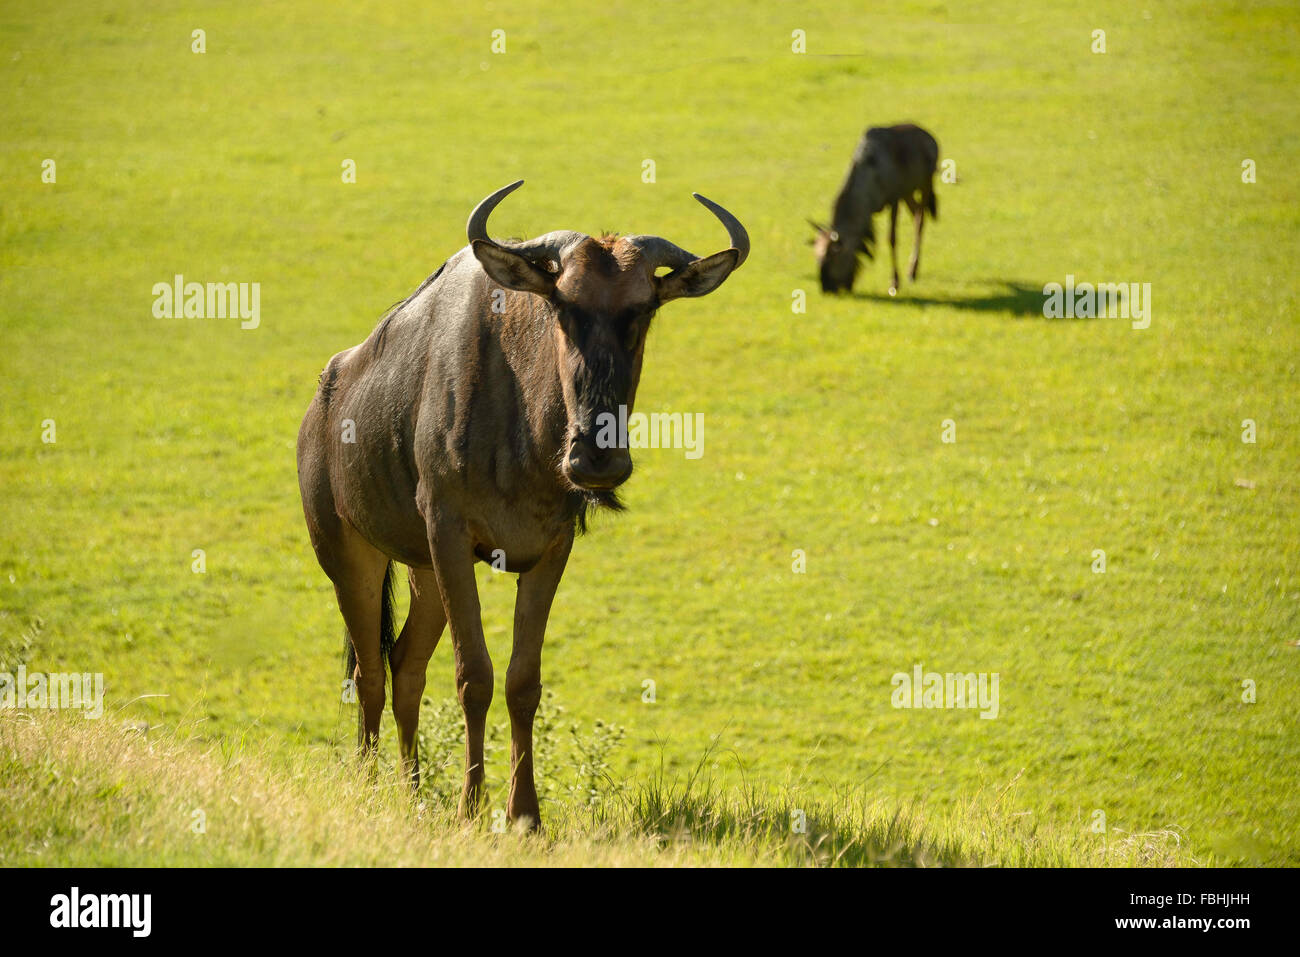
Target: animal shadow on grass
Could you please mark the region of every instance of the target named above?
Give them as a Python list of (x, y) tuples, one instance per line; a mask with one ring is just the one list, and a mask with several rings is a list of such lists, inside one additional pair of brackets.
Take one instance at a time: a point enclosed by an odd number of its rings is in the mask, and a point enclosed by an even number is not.
[(648, 781), (622, 796), (622, 804), (636, 830), (666, 844), (683, 842), (718, 847), (761, 847), (770, 850), (784, 846), (787, 862), (823, 866), (966, 866), (977, 864), (961, 848), (941, 835), (927, 836), (907, 808), (898, 808), (893, 814), (867, 815), (847, 792), (826, 801), (796, 799), (793, 794), (766, 797), (747, 785), (738, 792), (723, 793), (716, 789), (712, 778), (702, 774), (718, 747), (715, 739), (683, 782), (679, 776), (670, 781), (665, 772), (662, 743), (658, 768)]
[(978, 864), (955, 846), (941, 839), (932, 840), (917, 834), (903, 812), (866, 822), (827, 806), (814, 806), (804, 811), (787, 801), (787, 806), (775, 806), (752, 793), (729, 801), (713, 792), (664, 793), (657, 781), (638, 792), (630, 801), (631, 819), (641, 833), (652, 835), (663, 844), (682, 842), (721, 847), (750, 846), (772, 848), (784, 846), (789, 862), (822, 866), (864, 867), (869, 866), (972, 866)]
[[(856, 299), (900, 305), (920, 305), (955, 308), (987, 313), (1004, 313), (1019, 318), (1031, 318), (1048, 319), (1044, 314), (1045, 297), (1042, 284), (1030, 284), (1017, 281), (997, 279), (982, 281), (978, 285), (995, 287), (993, 292), (966, 296), (936, 296), (914, 295), (905, 286), (896, 297), (874, 292), (856, 292), (852, 294)], [(1076, 321), (1061, 319), (1053, 319), (1049, 321)]]

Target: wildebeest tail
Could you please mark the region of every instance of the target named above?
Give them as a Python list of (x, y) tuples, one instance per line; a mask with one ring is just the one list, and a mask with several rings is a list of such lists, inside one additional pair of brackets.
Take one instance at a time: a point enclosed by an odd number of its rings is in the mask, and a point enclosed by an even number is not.
[(937, 220), (937, 199), (932, 185), (925, 195), (926, 208), (933, 220)]
[(394, 611), (393, 607), (394, 599), (394, 588), (393, 563), (389, 562), (386, 568), (381, 593), (380, 651), (385, 668), (387, 671), (390, 655), (396, 642)]

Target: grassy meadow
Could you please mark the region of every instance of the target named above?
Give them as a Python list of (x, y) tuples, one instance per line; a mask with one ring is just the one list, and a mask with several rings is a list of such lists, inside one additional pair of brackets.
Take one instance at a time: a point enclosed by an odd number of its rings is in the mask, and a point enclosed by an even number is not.
[[(104, 719), (0, 710), (0, 864), (1265, 864), (1300, 864), (1300, 609), (1298, 315), (1300, 12), (1287, 3), (979, 4), (576, 3), (554, 8), (361, 2), (328, 11), (298, 0), (263, 6), (58, 3), (0, 10), (0, 672), (103, 672)], [(723, 247), (724, 231), (689, 195), (698, 190), (737, 214), (754, 241), (750, 260), (710, 297), (667, 304), (651, 329), (637, 410), (704, 413), (704, 456), (642, 449), (621, 516), (601, 516), (575, 548), (552, 613), (543, 663), (548, 725), (540, 750), (546, 839), (527, 843), (453, 821), (459, 758), (450, 639), (431, 662), (424, 734), (431, 776), (414, 806), (395, 787), (392, 716), (373, 778), (345, 761), (354, 720), (340, 705), (342, 621), (306, 537), (295, 471), (295, 435), (322, 368), (465, 243), (464, 220), (481, 197), (520, 177), (528, 181), (493, 217), (496, 234), (527, 236), (558, 228), (658, 233), (702, 255)], [(920, 279), (889, 298), (887, 235), (849, 297), (820, 294), (806, 218), (825, 219), (862, 129), (903, 120), (931, 129), (955, 178), (938, 184), (939, 222), (926, 225)], [(504, 699), (515, 578), (478, 565), (484, 624), (497, 673), (489, 807), (505, 807)], [(154, 317), (152, 287), (179, 274), (195, 282), (259, 282), (261, 321)], [(1043, 318), (1043, 286), (1067, 281), (1150, 283), (1151, 322)], [(892, 707), (892, 675), (924, 670), (999, 675), (1000, 712)], [(911, 255), (911, 218), (902, 215), (899, 257)]]

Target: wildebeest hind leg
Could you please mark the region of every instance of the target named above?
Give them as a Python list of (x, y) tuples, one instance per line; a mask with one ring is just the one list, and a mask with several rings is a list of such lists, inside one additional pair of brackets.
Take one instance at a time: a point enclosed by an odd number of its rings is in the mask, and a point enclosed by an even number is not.
[(331, 553), (329, 573), (335, 587), (337, 600), (356, 656), (356, 665), (353, 675), (360, 699), (362, 739), (359, 743), (364, 754), (372, 754), (377, 746), (380, 719), (385, 701), (385, 674), (380, 645), (382, 607), (384, 599), (384, 581), (389, 563), (388, 557), (371, 545), (347, 522), (341, 522), (339, 536)]
[(446, 623), (446, 616), (433, 570), (412, 569), (408, 570), (411, 595), (410, 610), (390, 657), (393, 688), (393, 713), (397, 725), (402, 766), (413, 788), (418, 788), (420, 775), (417, 736), (420, 704), (425, 686), (427, 665), (440, 639)]
[(890, 204), (890, 235), (892, 278), (889, 290), (890, 295), (895, 295), (899, 285), (899, 276), (897, 264), (896, 235), (896, 225), (898, 209), (898, 202)]
[(915, 281), (918, 275), (922, 233), (925, 214), (925, 206), (909, 199), (908, 204), (914, 218), (915, 228), (914, 245), (909, 270), (909, 280)]

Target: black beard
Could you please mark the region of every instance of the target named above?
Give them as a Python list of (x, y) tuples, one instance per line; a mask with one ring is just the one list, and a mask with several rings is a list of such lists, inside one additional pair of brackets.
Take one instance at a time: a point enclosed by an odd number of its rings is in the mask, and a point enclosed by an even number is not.
[(621, 501), (616, 490), (590, 490), (574, 489), (569, 494), (569, 503), (574, 512), (578, 534), (585, 534), (588, 529), (588, 518), (590, 510), (599, 509), (607, 509), (613, 512), (620, 512), (627, 509)]

